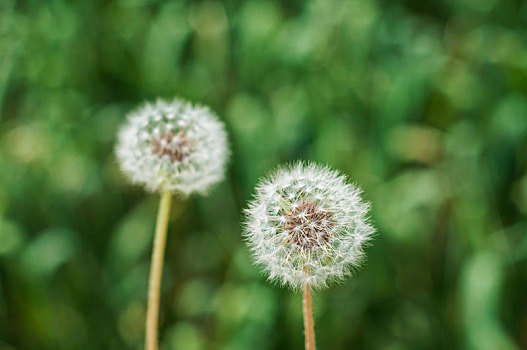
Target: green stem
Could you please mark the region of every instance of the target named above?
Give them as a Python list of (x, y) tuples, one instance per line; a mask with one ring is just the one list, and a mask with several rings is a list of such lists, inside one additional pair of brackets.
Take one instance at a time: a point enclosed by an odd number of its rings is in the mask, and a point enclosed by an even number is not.
[(163, 192), (161, 195), (153, 247), (150, 274), (148, 298), (148, 303), (145, 329), (146, 333), (145, 340), (145, 350), (157, 350), (158, 346), (158, 323), (159, 313), (160, 291), (162, 274), (168, 222), (170, 210), (172, 194), (169, 192)]

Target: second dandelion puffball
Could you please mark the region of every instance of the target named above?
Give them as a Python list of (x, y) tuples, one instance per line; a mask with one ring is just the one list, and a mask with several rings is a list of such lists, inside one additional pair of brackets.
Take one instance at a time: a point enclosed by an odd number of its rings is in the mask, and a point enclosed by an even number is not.
[(246, 212), (245, 231), (244, 236), (254, 255), (256, 263), (260, 264), (269, 274), (269, 278), (298, 290), (307, 284), (315, 288), (326, 286), (329, 282), (341, 280), (362, 262), (364, 244), (369, 241), (374, 230), (368, 219), (369, 204), (362, 199), (360, 189), (347, 181), (346, 177), (333, 170), (311, 163), (307, 164), (300, 163), (290, 166), (282, 167), (260, 182)]
[(214, 184), (223, 178), (228, 154), (227, 136), (222, 122), (206, 107), (194, 105), (178, 98), (171, 101), (158, 100), (158, 102), (146, 104), (129, 114), (126, 123), (119, 132), (116, 152), (122, 171), (135, 183), (141, 184), (150, 190), (161, 192), (165, 191), (181, 193), (185, 195), (195, 192), (204, 193)]

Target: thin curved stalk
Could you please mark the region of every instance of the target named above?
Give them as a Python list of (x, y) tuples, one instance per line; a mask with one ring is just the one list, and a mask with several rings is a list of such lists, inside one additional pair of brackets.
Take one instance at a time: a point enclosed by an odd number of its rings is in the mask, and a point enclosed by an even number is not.
[(145, 330), (146, 334), (145, 339), (145, 350), (157, 350), (158, 346), (158, 325), (161, 281), (163, 268), (164, 255), (166, 243), (167, 228), (170, 210), (172, 194), (169, 192), (163, 192), (161, 195), (159, 209), (157, 218), (151, 263), (148, 297), (148, 303)]
[(311, 289), (310, 285), (306, 283), (303, 290), (303, 311), (304, 319), (305, 341), (305, 350), (316, 350), (315, 344), (314, 323), (313, 317), (312, 298)]

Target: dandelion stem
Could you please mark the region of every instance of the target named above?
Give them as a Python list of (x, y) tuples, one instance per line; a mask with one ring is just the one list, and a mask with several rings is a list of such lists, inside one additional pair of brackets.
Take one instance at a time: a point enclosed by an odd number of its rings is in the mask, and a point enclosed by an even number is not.
[(158, 321), (161, 281), (163, 266), (164, 254), (166, 242), (166, 237), (172, 194), (167, 191), (161, 194), (159, 209), (157, 219), (153, 248), (151, 264), (148, 297), (148, 304), (145, 329), (146, 327), (145, 350), (157, 350), (158, 336)]
[(306, 283), (303, 290), (303, 312), (304, 318), (305, 340), (305, 350), (315, 350), (315, 342), (314, 325), (312, 305), (312, 297), (310, 284)]

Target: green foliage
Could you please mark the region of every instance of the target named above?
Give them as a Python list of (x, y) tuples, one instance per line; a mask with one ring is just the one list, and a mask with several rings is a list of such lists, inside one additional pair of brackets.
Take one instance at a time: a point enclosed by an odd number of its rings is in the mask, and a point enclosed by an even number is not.
[(373, 204), (373, 220), (380, 231), (367, 251), (368, 263), (351, 281), (314, 295), (317, 341), (320, 349), (527, 349), (527, 44), (527, 3), (520, 0), (421, 1), (417, 0), (199, 1), (120, 0), (112, 1), (1, 1), (0, 9), (0, 349), (142, 349), (149, 257), (158, 197), (126, 183), (118, 169), (113, 150), (118, 126), (127, 112), (145, 100), (176, 95), (211, 106), (228, 126), (233, 154), (227, 179), (208, 196), (176, 202), (169, 228), (160, 325), (162, 349), (302, 349), (301, 296), (267, 283), (253, 266), (240, 237), (240, 214), (258, 179), (279, 163), (302, 158), (330, 164), (360, 184)]

